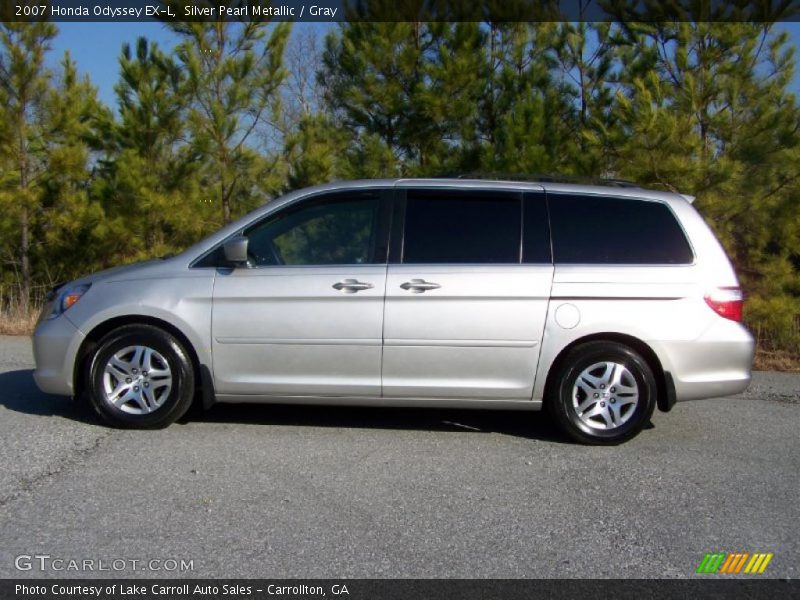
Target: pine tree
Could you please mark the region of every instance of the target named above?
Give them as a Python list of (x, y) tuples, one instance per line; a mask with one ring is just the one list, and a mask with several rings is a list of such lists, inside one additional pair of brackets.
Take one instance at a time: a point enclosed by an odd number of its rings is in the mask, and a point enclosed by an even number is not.
[(41, 115), (41, 108), (49, 86), (51, 75), (44, 64), (45, 56), (57, 31), (54, 25), (45, 22), (27, 23), (0, 23), (0, 122), (4, 123), (1, 153), (10, 171), (2, 178), (5, 210), (16, 220), (19, 244), (16, 253), (19, 270), (20, 301), (25, 307), (30, 303), (33, 274), (31, 267), (31, 233), (37, 208), (39, 180), (46, 167), (44, 160), (46, 132)]
[(97, 92), (87, 77), (80, 77), (70, 54), (66, 53), (62, 60), (57, 82), (48, 92), (43, 105), (48, 134), (45, 146), (46, 171), (41, 176), (37, 237), (40, 241), (35, 254), (38, 275), (49, 282), (72, 279), (98, 266), (104, 266), (109, 247), (102, 206), (91, 194), (93, 153), (90, 145), (97, 137), (98, 118), (109, 113), (97, 100)]
[(355, 133), (357, 137), (376, 136), (392, 153), (400, 169), (404, 172), (423, 161), (419, 140), (429, 135), (432, 127), (430, 120), (420, 120), (414, 116), (414, 102), (424, 78), (424, 55), (429, 49), (430, 40), (423, 23), (400, 22), (396, 23), (352, 22), (342, 24), (327, 36), (320, 79), (328, 109), (341, 124)]
[(285, 148), (285, 152), (288, 169), (285, 189), (288, 191), (330, 181), (336, 178), (342, 170), (341, 159), (347, 149), (347, 134), (323, 116), (309, 114), (302, 118), (296, 131), (288, 137)]
[[(450, 152), (459, 145), (459, 128), (471, 120), (476, 88), (474, 74), (477, 67), (475, 51), (478, 32), (476, 24), (460, 24), (405, 22), (393, 23), (371, 22), (344, 23), (327, 37), (320, 78), (328, 108), (338, 123), (355, 134), (356, 147), (352, 156), (355, 160), (366, 147), (381, 148), (382, 163), (392, 154), (396, 166), (387, 168), (391, 175), (431, 175), (441, 171)], [(374, 171), (373, 166), (364, 169), (364, 173)]]
[(423, 80), (413, 99), (412, 122), (429, 122), (428, 135), (418, 141), (421, 161), (415, 175), (434, 175), (448, 172), (469, 170), (473, 158), (470, 154), (470, 146), (464, 141), (475, 139), (477, 126), (478, 106), (484, 90), (484, 82), (475, 74), (480, 72), (483, 65), (482, 51), (487, 36), (478, 23), (451, 23), (433, 22), (426, 25), (430, 39), (430, 50), (424, 57)]
[[(566, 84), (575, 112), (567, 124), (568, 130), (565, 137), (571, 141), (570, 170), (580, 175), (597, 176), (606, 176), (613, 167), (610, 155), (621, 141), (616, 98), (618, 79), (620, 40), (617, 34), (618, 26), (610, 22), (589, 23), (583, 22), (558, 24), (554, 47), (557, 60), (560, 80)], [(598, 140), (605, 140), (605, 145), (598, 144)]]
[[(386, 172), (390, 175), (432, 175), (463, 169), (475, 162), (465, 141), (476, 138), (477, 107), (484, 83), (476, 75), (483, 67), (481, 51), (486, 36), (477, 23), (406, 22), (402, 23), (355, 22), (345, 24), (328, 36), (320, 76), (328, 108), (338, 123), (355, 134), (354, 160), (370, 160), (373, 151), (378, 150), (378, 160), (366, 165), (362, 172)], [(394, 157), (395, 168), (388, 164), (390, 155)]]
[(482, 169), (503, 173), (524, 174), (550, 173), (569, 169), (566, 159), (572, 154), (567, 149), (572, 140), (565, 134), (571, 129), (574, 114), (567, 88), (555, 78), (557, 65), (555, 51), (557, 30), (555, 23), (490, 23), (483, 68), (481, 73), (485, 88), (478, 98), (479, 113), (477, 147)]
[(626, 24), (625, 31), (627, 45), (620, 104), (627, 140), (620, 148), (618, 172), (639, 182), (697, 195), (697, 205), (722, 240), (751, 296), (746, 315), (753, 329), (764, 329), (766, 336), (775, 340), (792, 330), (792, 320), (800, 312), (798, 267), (800, 252), (797, 240), (800, 206), (795, 200), (800, 184), (800, 114), (795, 97), (787, 90), (794, 71), (793, 51), (788, 48), (786, 34), (777, 34), (769, 23), (717, 22), (681, 22), (665, 24)]
[(236, 209), (233, 203), (238, 202), (246, 207), (248, 198), (258, 193), (260, 183), (252, 179), (254, 172), (261, 172), (264, 166), (251, 146), (254, 134), (262, 124), (274, 102), (285, 73), (282, 62), (290, 25), (286, 23), (275, 24), (269, 30), (264, 22), (219, 22), (174, 23), (169, 26), (185, 39), (177, 48), (177, 55), (186, 72), (188, 92), (191, 98), (188, 119), (194, 150), (208, 160), (220, 205), (223, 223), (229, 222)]
[(186, 82), (180, 67), (154, 43), (140, 37), (135, 47), (123, 46), (120, 58), (120, 79), (115, 88), (118, 101), (119, 121), (105, 121), (103, 176), (95, 192), (102, 197), (107, 210), (109, 227), (126, 228), (125, 243), (119, 250), (128, 260), (145, 258), (174, 252), (212, 230), (216, 221), (211, 214), (210, 205), (201, 201), (197, 161), (186, 143), (188, 100), (185, 88)]

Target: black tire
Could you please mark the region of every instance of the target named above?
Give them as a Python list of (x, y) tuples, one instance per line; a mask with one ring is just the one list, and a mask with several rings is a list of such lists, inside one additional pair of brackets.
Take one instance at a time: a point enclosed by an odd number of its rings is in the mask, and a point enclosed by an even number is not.
[[(633, 438), (649, 423), (656, 405), (657, 387), (653, 372), (646, 360), (632, 348), (620, 343), (608, 341), (592, 341), (575, 347), (562, 359), (548, 390), (548, 396), (545, 400), (546, 407), (561, 429), (573, 439), (581, 443), (593, 445), (615, 445)], [(581, 417), (575, 404), (590, 400), (583, 388), (593, 385), (583, 378), (581, 382), (582, 387), (578, 387), (578, 377), (593, 366), (601, 363), (613, 363), (618, 366), (612, 368), (623, 372), (628, 383), (631, 375), (638, 389), (638, 401), (627, 409), (618, 398), (607, 389), (597, 389), (598, 399), (593, 393), (589, 409), (584, 409)], [(612, 401), (615, 405), (620, 425), (609, 424), (609, 417), (613, 420)], [(605, 412), (606, 416), (598, 415), (587, 418), (586, 414), (595, 408)], [(625, 366), (627, 373), (618, 367)], [(592, 370), (592, 374), (601, 372)]]
[[(157, 327), (142, 324), (124, 326), (112, 331), (100, 341), (88, 366), (86, 394), (92, 407), (105, 422), (115, 427), (130, 429), (157, 429), (166, 427), (184, 415), (192, 404), (195, 388), (194, 370), (188, 352), (174, 336)], [(167, 390), (162, 388), (158, 406), (149, 412), (136, 415), (125, 411), (141, 410), (135, 402), (127, 402), (123, 408), (116, 406), (106, 399), (105, 384), (105, 368), (111, 358), (125, 349), (140, 346), (154, 350), (166, 363), (171, 376), (171, 387)], [(164, 367), (159, 358), (158, 367)], [(154, 381), (153, 390), (157, 389)]]

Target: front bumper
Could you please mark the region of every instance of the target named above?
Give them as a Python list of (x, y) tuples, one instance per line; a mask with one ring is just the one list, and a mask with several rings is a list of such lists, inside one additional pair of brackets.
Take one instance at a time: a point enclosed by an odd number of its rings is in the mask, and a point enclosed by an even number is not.
[(73, 381), (75, 358), (84, 339), (84, 334), (73, 325), (65, 316), (61, 315), (57, 318), (41, 321), (37, 326), (32, 337), (33, 350), (36, 367), (34, 374), (34, 379), (40, 390), (46, 393), (61, 395), (73, 395)]

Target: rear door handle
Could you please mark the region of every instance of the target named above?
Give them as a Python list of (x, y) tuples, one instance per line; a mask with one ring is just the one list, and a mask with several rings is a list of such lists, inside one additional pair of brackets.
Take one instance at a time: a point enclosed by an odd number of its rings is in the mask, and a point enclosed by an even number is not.
[(335, 283), (332, 287), (337, 290), (343, 291), (346, 293), (354, 293), (359, 291), (374, 288), (373, 284), (359, 281), (355, 279), (343, 279), (345, 280)]
[(442, 285), (435, 283), (426, 281), (422, 279), (411, 279), (411, 280), (400, 285), (402, 289), (411, 291), (413, 293), (422, 293), (428, 290), (438, 289)]

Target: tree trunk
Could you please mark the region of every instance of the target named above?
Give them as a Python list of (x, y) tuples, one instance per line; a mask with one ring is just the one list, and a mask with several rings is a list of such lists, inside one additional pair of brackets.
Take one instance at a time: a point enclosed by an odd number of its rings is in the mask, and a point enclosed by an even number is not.
[(227, 197), (223, 197), (222, 203), (223, 205), (223, 224), (226, 225), (230, 222), (231, 218), (231, 214), (230, 205), (229, 201)]
[[(19, 139), (19, 156), (21, 197), (23, 204), (20, 215), (20, 250), (21, 280), (20, 299), (23, 309), (29, 308), (31, 285), (31, 276), (29, 256), (30, 243), (29, 228), (30, 230), (27, 192), (28, 186), (28, 158), (24, 132), (20, 130)], [(24, 112), (20, 118), (24, 120)]]
[(21, 278), (20, 299), (23, 309), (28, 308), (30, 301), (31, 277), (29, 259), (29, 225), (28, 208), (26, 206), (22, 208), (20, 219), (20, 248)]
[(226, 193), (224, 176), (220, 183), (221, 199), (222, 205), (223, 221), (223, 225), (227, 225), (231, 220), (231, 213), (229, 193)]

